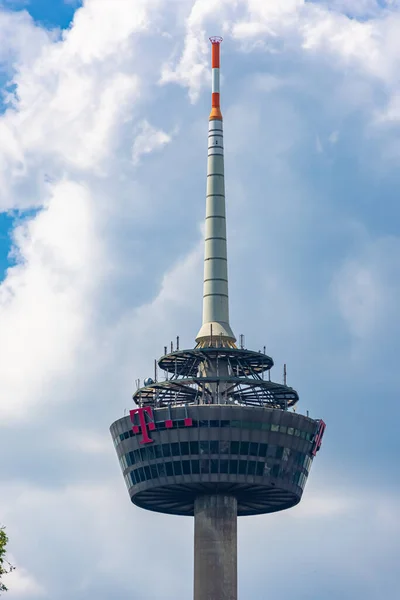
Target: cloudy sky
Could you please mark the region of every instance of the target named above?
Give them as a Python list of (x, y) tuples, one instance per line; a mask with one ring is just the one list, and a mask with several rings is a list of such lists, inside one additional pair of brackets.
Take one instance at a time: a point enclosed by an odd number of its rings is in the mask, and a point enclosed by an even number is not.
[(326, 435), (300, 506), (274, 516), (241, 518), (239, 525), (240, 594), (242, 599), (375, 600), (399, 597), (398, 560), (400, 548), (399, 404), (400, 304), (400, 0), (4, 0), (0, 2), (0, 412), (1, 471), (0, 518), (10, 537), (10, 557), (18, 568), (8, 579), (8, 600), (124, 600), (187, 600), (192, 594), (192, 520), (147, 513), (131, 506), (107, 427), (130, 407), (135, 379), (151, 375), (153, 360), (178, 333), (183, 346), (192, 347), (201, 319), (202, 248), (210, 77), (208, 35), (223, 34), (222, 85), (225, 134), (230, 267), (231, 323), (236, 334), (245, 333), (247, 348), (266, 348), (275, 360), (274, 379), (281, 382), (283, 362), (288, 364), (288, 383), (300, 392), (300, 411), (328, 422)]

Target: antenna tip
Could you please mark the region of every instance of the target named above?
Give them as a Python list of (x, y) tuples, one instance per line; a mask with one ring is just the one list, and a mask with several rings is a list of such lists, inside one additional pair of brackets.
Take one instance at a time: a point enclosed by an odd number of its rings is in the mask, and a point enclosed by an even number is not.
[(221, 36), (211, 36), (209, 39), (212, 44), (218, 44), (218, 45), (222, 43), (223, 39)]

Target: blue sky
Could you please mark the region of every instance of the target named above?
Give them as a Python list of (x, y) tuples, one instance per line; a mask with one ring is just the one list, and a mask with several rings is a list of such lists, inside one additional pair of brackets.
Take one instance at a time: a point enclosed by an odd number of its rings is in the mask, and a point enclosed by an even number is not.
[(324, 441), (300, 506), (281, 514), (240, 520), (240, 596), (264, 600), (266, 588), (277, 599), (369, 600), (398, 597), (397, 558), (400, 550), (399, 489), (398, 383), (400, 279), (399, 136), (400, 115), (399, 60), (400, 3), (371, 0), (304, 1), (300, 0), (221, 0), (217, 6), (205, 0), (86, 0), (81, 7), (60, 2), (9, 3), (0, 7), (0, 84), (8, 86), (0, 119), (0, 366), (2, 466), (0, 508), (10, 539), (10, 556), (18, 568), (9, 578), (9, 600), (121, 598), (186, 600), (191, 595), (193, 523), (188, 519), (149, 514), (131, 507), (107, 428), (129, 408), (135, 379), (151, 375), (153, 360), (177, 334), (183, 346), (192, 347), (201, 319), (203, 228), (210, 80), (208, 35), (222, 33), (222, 104), (225, 124), (226, 178), (231, 307), (231, 324), (236, 334), (245, 333), (248, 348), (266, 348), (275, 361), (273, 379), (281, 381), (284, 362), (288, 364), (288, 383), (300, 391), (300, 411), (328, 422)]
[(68, 28), (73, 18), (75, 12), (83, 3), (79, 0), (2, 0), (0, 4), (3, 8), (11, 10), (26, 10), (32, 17), (35, 21), (46, 27)]

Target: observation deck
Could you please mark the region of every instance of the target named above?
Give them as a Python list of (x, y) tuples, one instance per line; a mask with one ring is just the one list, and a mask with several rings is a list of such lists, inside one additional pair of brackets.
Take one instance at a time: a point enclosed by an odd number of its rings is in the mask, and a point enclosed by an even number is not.
[(263, 353), (221, 346), (171, 352), (160, 358), (157, 365), (164, 371), (165, 381), (148, 381), (148, 385), (138, 389), (133, 397), (137, 406), (128, 416), (120, 419), (111, 426), (111, 432), (131, 500), (136, 506), (163, 513), (193, 516), (196, 496), (207, 494), (235, 495), (238, 505), (238, 515), (253, 515), (278, 511), (292, 507), (300, 501), (313, 459), (320, 446), (325, 424), (289, 410), (298, 400), (298, 394), (293, 388), (270, 381), (269, 372), (273, 364), (273, 359)]

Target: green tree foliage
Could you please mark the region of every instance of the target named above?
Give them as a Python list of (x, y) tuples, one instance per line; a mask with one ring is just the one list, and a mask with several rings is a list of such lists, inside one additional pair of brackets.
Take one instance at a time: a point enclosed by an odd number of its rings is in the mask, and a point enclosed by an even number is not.
[(0, 593), (7, 591), (7, 588), (2, 581), (2, 576), (7, 573), (11, 572), (14, 568), (5, 558), (6, 551), (6, 547), (8, 542), (8, 538), (5, 532), (4, 527), (1, 527), (0, 530)]

